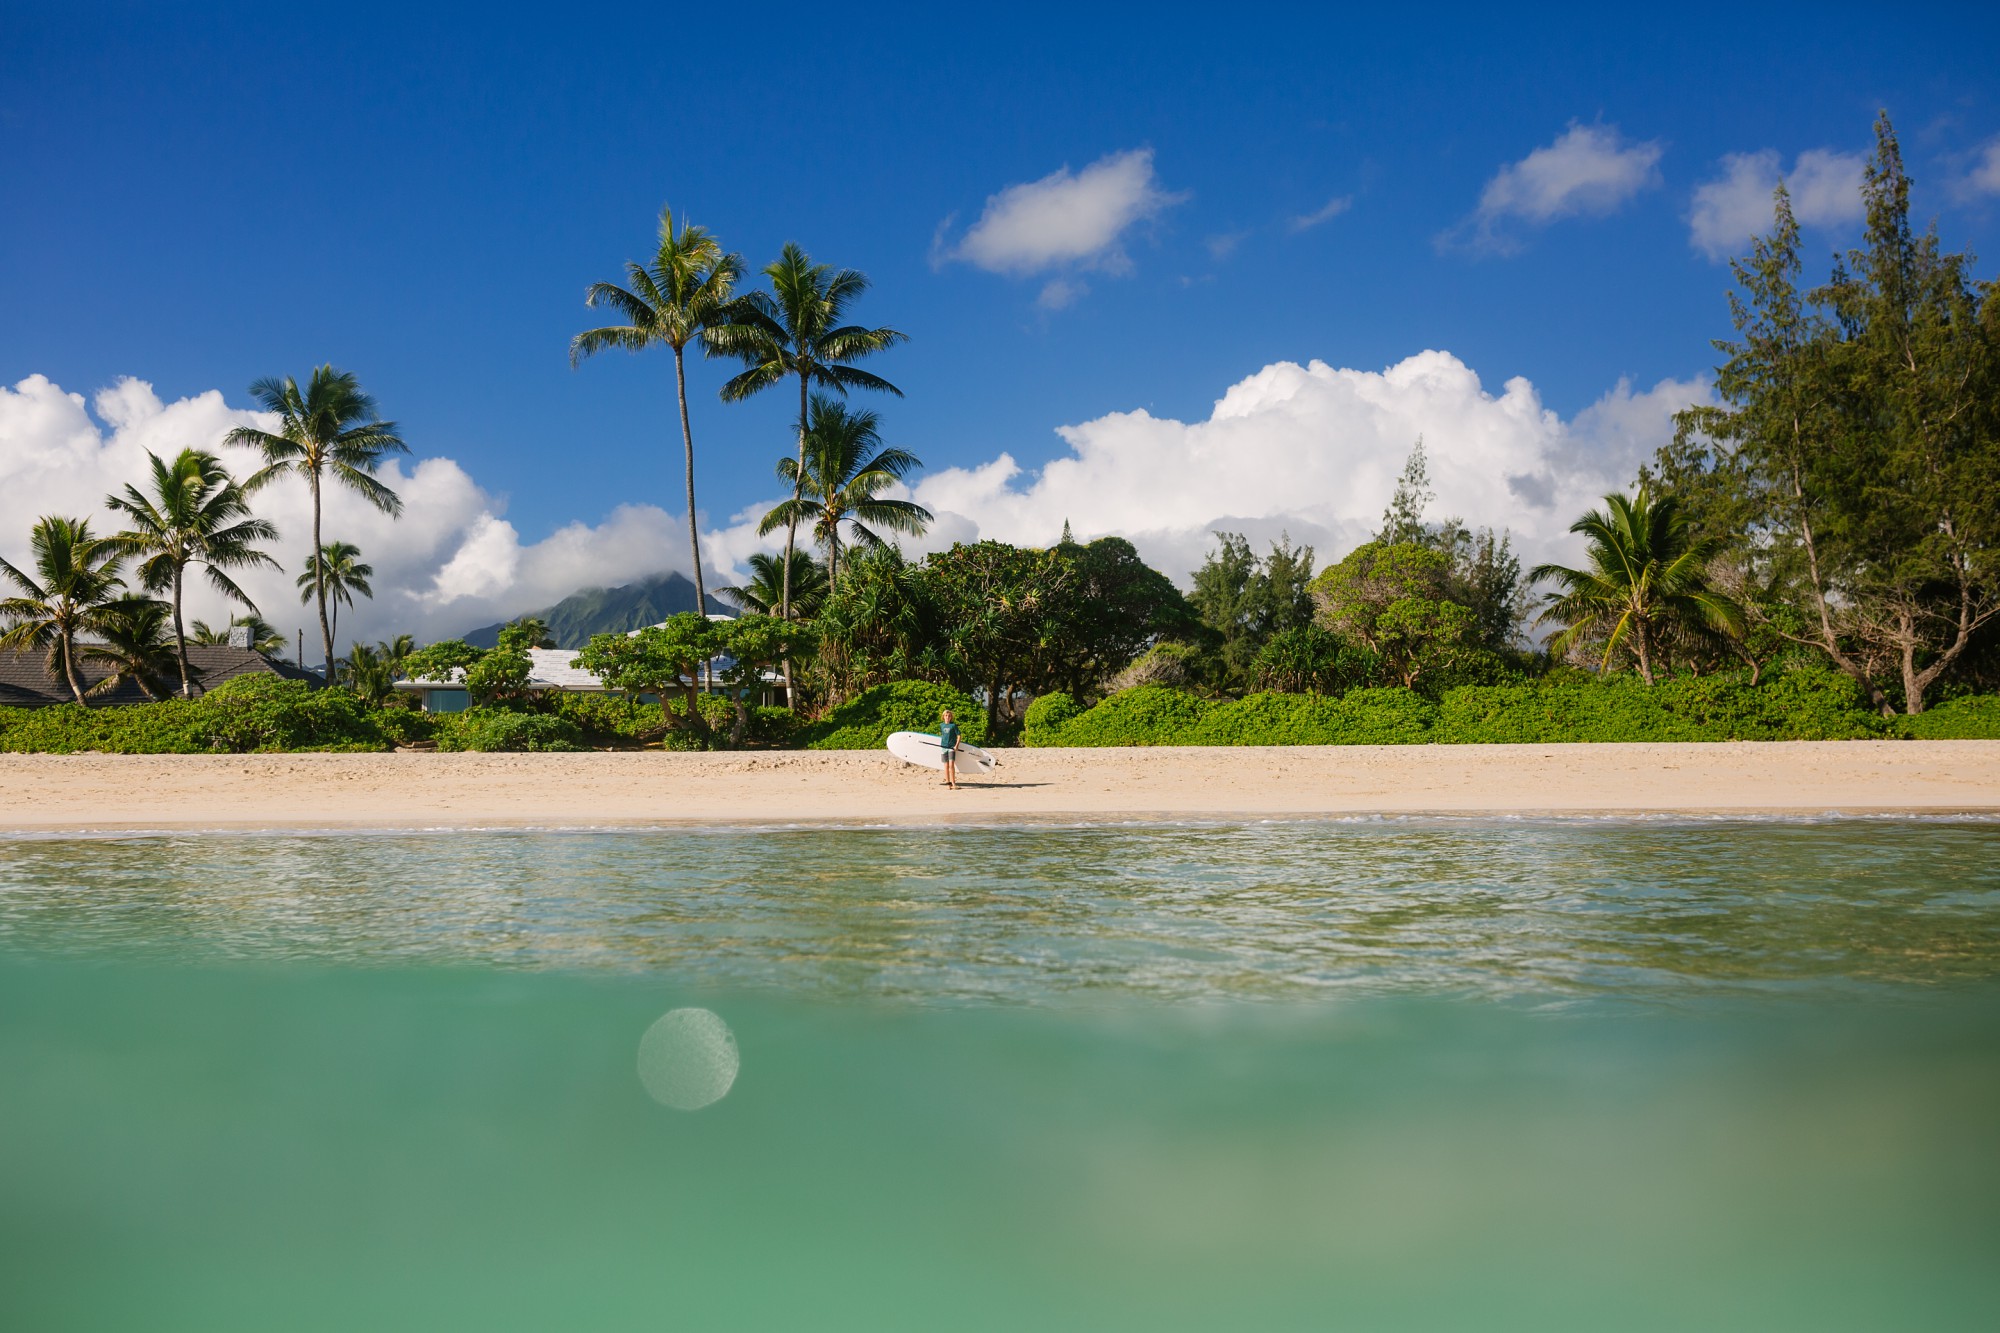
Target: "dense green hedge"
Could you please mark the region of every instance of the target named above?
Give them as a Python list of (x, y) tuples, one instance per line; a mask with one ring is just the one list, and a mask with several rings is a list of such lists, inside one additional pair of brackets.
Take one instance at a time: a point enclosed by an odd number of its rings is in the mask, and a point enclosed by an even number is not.
[(34, 709), (0, 710), (0, 750), (24, 752), (199, 753), (383, 750), (391, 743), (373, 711), (345, 691), (314, 690), (304, 682), (267, 675), (248, 675), (235, 678), (191, 701), (171, 700), (141, 705), (93, 707), (66, 704)]
[(432, 734), (439, 751), (512, 752), (567, 752), (585, 749), (582, 729), (568, 719), (552, 714), (522, 712), (499, 708), (478, 707), (459, 713), (438, 715)]
[(1742, 675), (1674, 678), (1649, 687), (1635, 677), (1590, 678), (1567, 674), (1534, 684), (1460, 687), (1446, 691), (1437, 705), (1406, 689), (1358, 689), (1341, 696), (1263, 693), (1220, 704), (1162, 686), (1143, 686), (1114, 695), (1080, 713), (1068, 696), (1047, 696), (1030, 708), (1025, 740), (1036, 746), (1451, 744), (1859, 739), (1905, 736), (1932, 739), (2000, 739), (2000, 698), (1985, 696), (1952, 701), (1919, 716), (1885, 719), (1871, 712), (1859, 687), (1843, 674), (1822, 668), (1775, 673), (1754, 686)]
[(1899, 733), (1917, 739), (2000, 739), (2000, 696), (1987, 695), (1960, 698), (1942, 703), (1917, 716), (1897, 718)]
[(902, 730), (936, 733), (943, 708), (953, 710), (964, 741), (978, 746), (987, 740), (986, 713), (962, 693), (948, 686), (922, 681), (902, 681), (871, 688), (834, 709), (827, 718), (802, 730), (801, 737), (806, 748), (828, 750), (882, 749), (889, 735)]

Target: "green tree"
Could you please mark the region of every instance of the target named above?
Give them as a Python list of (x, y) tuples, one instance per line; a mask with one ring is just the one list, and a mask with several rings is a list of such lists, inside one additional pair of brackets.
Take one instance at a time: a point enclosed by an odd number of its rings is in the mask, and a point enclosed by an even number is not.
[(1380, 660), (1373, 654), (1354, 645), (1313, 623), (1282, 630), (1270, 638), (1259, 652), (1252, 671), (1256, 689), (1289, 693), (1340, 694), (1370, 682), (1380, 670)]
[(1736, 288), (1729, 297), (1736, 337), (1715, 344), (1727, 356), (1716, 381), (1724, 406), (1693, 408), (1679, 416), (1675, 443), (1655, 460), (1657, 474), (1690, 500), (1705, 532), (1737, 527), (1750, 583), (1769, 593), (1744, 599), (1761, 630), (1818, 651), (1864, 687), (1877, 710), (1892, 712), (1894, 690), (1910, 713), (1921, 712), (1932, 689), (1973, 651), (2000, 611), (1994, 553), (2000, 546), (2000, 319), (1991, 284), (1972, 280), (1966, 255), (1944, 253), (1934, 230), (1917, 236), (1909, 222), (1909, 184), (1893, 129), (1884, 115), (1865, 180), (1866, 244), (1836, 263), (1829, 283), (1804, 293), (1799, 235), (1787, 192), (1778, 189), (1774, 230), (1731, 266)]
[(1067, 595), (1079, 580), (1076, 565), (1057, 550), (1022, 548), (991, 540), (954, 546), (925, 560), (924, 580), (934, 601), (938, 622), (969, 685), (985, 689), (988, 734), (998, 729), (1004, 711), (1011, 721), (1016, 694), (1035, 693), (1045, 671), (1052, 640), (1059, 634)]
[(1530, 582), (1550, 581), (1556, 584), (1537, 623), (1561, 625), (1548, 650), (1558, 656), (1584, 640), (1602, 642), (1605, 667), (1622, 651), (1630, 653), (1647, 685), (1654, 684), (1656, 668), (1668, 664), (1677, 645), (1744, 633), (1744, 614), (1738, 603), (1711, 585), (1708, 568), (1718, 552), (1714, 540), (1694, 539), (1672, 496), (1655, 499), (1643, 490), (1635, 497), (1607, 495), (1605, 509), (1590, 511), (1569, 529), (1586, 539), (1587, 568), (1579, 569), (1546, 563), (1531, 571)]
[(245, 493), (213, 454), (185, 448), (169, 463), (149, 452), (149, 484), (146, 493), (129, 483), (122, 493), (107, 497), (106, 506), (123, 517), (128, 527), (113, 538), (122, 554), (139, 561), (136, 572), (142, 585), (150, 591), (170, 591), (173, 634), (182, 697), (193, 694), (182, 616), (185, 575), (190, 566), (201, 565), (213, 590), (255, 612), (255, 605), (227, 571), (278, 564), (256, 544), (277, 539), (276, 527), (252, 515)]
[(323, 617), (331, 607), (330, 632), (337, 630), (338, 608), (344, 604), (351, 608), (356, 594), (372, 599), (372, 566), (360, 560), (360, 548), (348, 543), (333, 541), (319, 549), (296, 580), (301, 604), (310, 604), (317, 600)]
[(715, 622), (720, 651), (729, 659), (720, 679), (733, 704), (735, 715), (729, 739), (730, 746), (742, 745), (750, 722), (749, 698), (764, 686), (764, 672), (776, 669), (783, 662), (812, 652), (814, 628), (806, 623), (782, 621), (765, 615), (750, 615), (726, 622)]
[(887, 492), (922, 464), (911, 452), (882, 445), (878, 413), (849, 410), (844, 404), (818, 393), (811, 398), (811, 423), (804, 453), (804, 470), (790, 457), (779, 459), (778, 477), (793, 484), (794, 496), (770, 510), (759, 525), (759, 535), (767, 535), (783, 526), (790, 533), (802, 525), (809, 527), (826, 554), (829, 583), (838, 582), (842, 524), (847, 525), (853, 543), (873, 548), (884, 544), (876, 529), (921, 536), (933, 515), (913, 502), (883, 496)]
[(0, 638), (0, 649), (23, 651), (37, 647), (45, 650), (45, 667), (51, 677), (66, 682), (76, 703), (86, 703), (80, 676), (79, 634), (102, 635), (115, 623), (108, 608), (123, 588), (120, 572), (123, 557), (116, 540), (92, 536), (87, 520), (46, 516), (36, 522), (30, 536), (33, 576), (0, 558), (0, 573), (16, 586), (17, 594), (0, 601), (0, 618), (10, 626)]
[[(321, 530), (324, 486), (330, 483), (348, 488), (385, 513), (400, 515), (401, 499), (374, 476), (388, 456), (410, 452), (392, 422), (379, 419), (375, 401), (360, 388), (357, 377), (324, 364), (315, 370), (303, 391), (291, 377), (260, 379), (249, 390), (262, 409), (279, 417), (279, 429), (273, 433), (249, 426), (232, 429), (225, 442), (260, 449), (266, 465), (243, 484), (245, 493), (253, 493), (282, 476), (291, 475), (305, 479), (312, 503), (312, 559), (318, 563), (324, 548)], [(326, 601), (324, 578), (314, 579), (325, 664), (332, 670), (334, 635)]]
[[(722, 387), (724, 401), (738, 401), (792, 378), (797, 380), (799, 398), (794, 502), (801, 500), (807, 475), (806, 455), (810, 421), (809, 391), (817, 385), (843, 394), (855, 388), (901, 395), (893, 384), (852, 364), (907, 340), (907, 336), (889, 327), (872, 328), (844, 323), (848, 310), (870, 285), (863, 273), (814, 263), (800, 246), (787, 242), (777, 260), (763, 270), (773, 290), (748, 294), (741, 322), (717, 339), (719, 349), (741, 358), (747, 367)], [(791, 619), (792, 554), (796, 548), (796, 522), (788, 525), (778, 618)]]
[[(817, 680), (833, 704), (877, 684), (906, 679), (941, 682), (957, 678), (958, 666), (924, 566), (910, 564), (894, 544), (857, 552), (838, 587), (829, 591), (815, 621), (818, 633)], [(805, 712), (803, 697), (792, 704), (796, 711)]]
[(1293, 547), (1287, 534), (1272, 545), (1268, 555), (1259, 559), (1241, 534), (1216, 532), (1218, 544), (1192, 578), (1192, 590), (1187, 599), (1199, 615), (1201, 623), (1219, 637), (1223, 676), (1232, 686), (1246, 683), (1258, 654), (1273, 635), (1311, 623), (1314, 612), (1312, 592), (1314, 553), (1312, 546)]
[[(710, 739), (710, 730), (699, 708), (698, 683), (701, 674), (724, 647), (724, 632), (700, 613), (684, 612), (630, 634), (595, 634), (575, 658), (575, 665), (598, 676), (608, 687), (633, 695), (653, 692), (660, 698), (663, 715), (668, 728), (689, 731), (705, 742)], [(669, 693), (678, 690), (684, 699), (684, 714), (678, 716), (668, 704)]]
[(1322, 573), (1313, 585), (1321, 627), (1376, 656), (1386, 677), (1404, 688), (1446, 677), (1480, 649), (1478, 619), (1471, 609), (1450, 598), (1451, 559), (1443, 552), (1413, 543), (1368, 542)]
[(380, 644), (373, 648), (358, 641), (352, 644), (350, 653), (343, 664), (342, 676), (347, 687), (365, 702), (373, 706), (379, 706), (392, 696), (395, 675)]
[(1168, 577), (1146, 565), (1128, 540), (1106, 536), (1086, 544), (1065, 540), (1053, 550), (1075, 570), (1053, 607), (1046, 639), (1046, 656), (1022, 683), (1034, 695), (1058, 689), (1079, 698), (1094, 696), (1109, 679), (1162, 638), (1199, 633), (1201, 619)]
[(449, 683), (462, 680), (463, 674), (485, 657), (488, 651), (456, 639), (436, 642), (414, 650), (405, 656), (401, 665), (405, 677), (410, 680), (441, 683)]
[(671, 208), (661, 209), (657, 246), (650, 264), (626, 263), (627, 285), (597, 282), (587, 290), (586, 305), (607, 308), (624, 318), (625, 323), (588, 330), (573, 337), (569, 354), (572, 366), (601, 351), (617, 348), (635, 353), (651, 346), (666, 346), (673, 354), (678, 408), (683, 437), (690, 546), (698, 609), (706, 610), (707, 604), (698, 533), (694, 453), (686, 387), (685, 353), (696, 342), (712, 354), (744, 309), (733, 290), (743, 271), (741, 256), (725, 251), (709, 230), (683, 222), (677, 231)]
[[(108, 666), (109, 672), (91, 691), (106, 694), (128, 680), (135, 683), (148, 700), (160, 701), (170, 689), (169, 678), (186, 670), (184, 651), (177, 651), (178, 637), (169, 633), (170, 606), (164, 601), (138, 594), (125, 594), (105, 604), (96, 630), (99, 640), (78, 645), (81, 658)], [(187, 687), (187, 675), (181, 674), (183, 692)]]
[[(782, 602), (785, 578), (781, 556), (760, 551), (747, 558), (751, 579), (745, 585), (720, 589), (720, 595), (743, 609), (765, 616), (776, 616)], [(790, 580), (793, 606), (799, 617), (810, 620), (818, 616), (827, 592), (826, 568), (804, 551), (793, 551)]]

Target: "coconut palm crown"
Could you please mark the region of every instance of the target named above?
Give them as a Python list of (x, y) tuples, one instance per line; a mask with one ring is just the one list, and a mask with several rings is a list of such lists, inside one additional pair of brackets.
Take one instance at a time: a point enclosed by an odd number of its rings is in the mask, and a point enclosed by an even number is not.
[(190, 565), (203, 565), (209, 585), (222, 596), (255, 611), (254, 603), (227, 572), (257, 566), (279, 567), (256, 543), (274, 540), (278, 532), (270, 522), (252, 516), (245, 492), (213, 454), (185, 448), (169, 463), (150, 453), (147, 491), (128, 484), (121, 493), (107, 497), (106, 506), (121, 515), (129, 526), (112, 539), (123, 554), (141, 561), (135, 570), (144, 587), (154, 592), (169, 591), (173, 633), (182, 697), (192, 695), (192, 675), (186, 652), (187, 636), (182, 617), (185, 575)]
[(685, 352), (697, 341), (709, 355), (715, 354), (745, 308), (733, 290), (744, 269), (740, 255), (725, 253), (712, 232), (683, 221), (677, 230), (671, 208), (662, 208), (657, 247), (651, 263), (626, 262), (626, 285), (604, 282), (593, 283), (586, 292), (586, 305), (612, 310), (627, 322), (583, 331), (571, 339), (570, 356), (572, 366), (603, 350), (622, 349), (633, 353), (655, 345), (667, 347), (673, 354), (680, 421), (683, 435), (689, 533), (698, 607), (707, 605), (697, 526), (694, 455), (686, 389)]
[(351, 608), (356, 594), (369, 598), (373, 596), (370, 580), (374, 573), (372, 565), (360, 561), (360, 548), (350, 543), (334, 541), (324, 545), (307, 564), (296, 580), (301, 604), (311, 603), (317, 597), (323, 610), (331, 610), (330, 632), (336, 628), (339, 607), (345, 605)]
[(93, 537), (87, 520), (46, 515), (37, 521), (30, 535), (33, 575), (0, 558), (0, 575), (15, 585), (18, 595), (0, 599), (0, 618), (10, 626), (0, 637), (0, 649), (45, 648), (48, 675), (66, 682), (77, 704), (87, 702), (78, 668), (82, 660), (78, 638), (81, 633), (101, 637), (114, 626), (115, 613), (108, 609), (123, 589), (120, 570), (123, 557), (114, 539)]
[(826, 551), (829, 582), (838, 581), (843, 523), (855, 544), (871, 548), (883, 544), (877, 528), (914, 536), (925, 531), (933, 515), (912, 501), (884, 497), (884, 493), (922, 465), (919, 459), (904, 449), (883, 447), (876, 412), (849, 410), (845, 404), (820, 393), (812, 396), (803, 471), (792, 457), (778, 460), (778, 477), (794, 485), (794, 497), (769, 511), (760, 524), (759, 535), (809, 525), (818, 544)]
[(1711, 585), (1708, 568), (1720, 550), (1718, 542), (1694, 539), (1674, 496), (1654, 498), (1642, 486), (1635, 497), (1607, 494), (1604, 509), (1589, 511), (1568, 530), (1586, 538), (1588, 567), (1581, 570), (1548, 563), (1531, 570), (1529, 581), (1553, 581), (1560, 591), (1550, 593), (1537, 623), (1564, 626), (1549, 642), (1550, 653), (1559, 655), (1582, 639), (1603, 637), (1605, 667), (1622, 648), (1631, 653), (1646, 684), (1654, 682), (1656, 665), (1675, 644), (1691, 639), (1741, 636), (1745, 615), (1737, 603)]
[[(312, 548), (316, 562), (322, 550), (323, 489), (329, 483), (346, 487), (391, 516), (401, 514), (401, 498), (373, 475), (390, 455), (410, 452), (393, 422), (379, 419), (375, 401), (362, 390), (355, 375), (324, 364), (315, 370), (303, 391), (293, 378), (265, 378), (253, 384), (250, 391), (262, 409), (280, 419), (277, 432), (239, 426), (226, 437), (226, 442), (260, 449), (266, 465), (244, 483), (245, 493), (253, 493), (281, 476), (296, 475), (307, 481), (312, 501)], [(329, 673), (333, 663), (333, 632), (321, 579), (317, 601), (324, 657)]]
[(80, 658), (106, 665), (110, 671), (90, 692), (106, 694), (130, 679), (148, 700), (159, 701), (170, 688), (168, 680), (180, 671), (185, 692), (187, 676), (184, 649), (177, 652), (177, 641), (168, 634), (170, 604), (153, 598), (129, 592), (107, 603), (95, 632), (102, 637), (97, 641), (78, 644)]
[[(907, 340), (906, 335), (889, 327), (870, 328), (844, 323), (848, 310), (868, 288), (868, 278), (857, 271), (815, 264), (800, 246), (787, 242), (778, 259), (762, 271), (772, 285), (770, 293), (755, 292), (744, 298), (748, 310), (739, 325), (717, 340), (718, 350), (741, 358), (747, 367), (722, 387), (725, 401), (739, 401), (794, 377), (798, 384), (797, 449), (793, 501), (801, 501), (807, 474), (806, 459), (810, 389), (820, 386), (842, 394), (856, 388), (901, 395), (893, 383), (851, 364)], [(791, 616), (791, 557), (796, 545), (796, 522), (788, 521), (779, 614), (783, 619)]]
[[(781, 604), (785, 579), (779, 554), (758, 551), (747, 558), (751, 578), (745, 585), (720, 589), (720, 595), (744, 609), (759, 615), (775, 617)], [(790, 583), (793, 607), (800, 617), (809, 619), (817, 615), (827, 592), (826, 569), (806, 551), (795, 551), (792, 558)]]

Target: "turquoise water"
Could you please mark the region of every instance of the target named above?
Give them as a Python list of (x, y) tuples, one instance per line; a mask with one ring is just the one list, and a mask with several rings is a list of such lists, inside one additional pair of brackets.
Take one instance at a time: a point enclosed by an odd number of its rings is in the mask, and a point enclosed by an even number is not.
[[(0, 843), (0, 1304), (19, 1329), (683, 1328), (1985, 1328), (2000, 1202), (2000, 823), (1975, 821), (1361, 820), (1230, 824), (22, 839)], [(719, 1016), (741, 1061), (732, 1080), (641, 1044), (662, 1014), (699, 1007)], [(661, 1104), (659, 1058), (706, 1088), (692, 1112)]]

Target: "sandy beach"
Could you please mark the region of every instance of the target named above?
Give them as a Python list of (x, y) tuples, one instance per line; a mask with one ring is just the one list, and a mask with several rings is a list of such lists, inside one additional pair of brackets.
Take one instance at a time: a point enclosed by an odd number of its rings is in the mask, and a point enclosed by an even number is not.
[(220, 756), (0, 755), (0, 831), (624, 825), (693, 822), (889, 821), (928, 822), (1006, 818), (1325, 816), (1358, 814), (1821, 813), (2000, 813), (2000, 742), (1822, 742), (1676, 745), (1452, 746), (1005, 751), (997, 773), (949, 792), (934, 774), (874, 752), (286, 755)]

